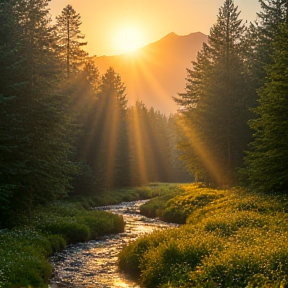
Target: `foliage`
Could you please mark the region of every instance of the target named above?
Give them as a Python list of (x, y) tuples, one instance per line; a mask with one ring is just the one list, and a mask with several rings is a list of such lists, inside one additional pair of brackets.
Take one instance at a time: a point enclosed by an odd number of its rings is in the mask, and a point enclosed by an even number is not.
[(74, 134), (72, 130), (71, 115), (67, 112), (69, 97), (65, 99), (58, 92), (58, 86), (61, 73), (53, 45), (55, 39), (48, 8), (48, 0), (26, 1), (2, 1), (0, 11), (2, 21), (6, 21), (1, 27), (1, 34), (7, 34), (0, 42), (1, 80), (0, 96), (1, 101), (0, 166), (0, 221), (2, 226), (13, 226), (11, 219), (15, 211), (31, 211), (35, 205), (46, 203), (66, 196), (70, 185), (70, 176), (73, 172), (74, 166), (70, 159)]
[(192, 180), (186, 168), (178, 158), (178, 151), (176, 151), (177, 133), (176, 133), (174, 116), (167, 117), (159, 111), (156, 111), (152, 108), (148, 109), (142, 101), (136, 101), (135, 105), (128, 108), (127, 115), (129, 142), (130, 151), (129, 151), (131, 171), (132, 185), (141, 185), (150, 182), (173, 182), (190, 181)]
[(287, 107), (287, 101), (288, 97), (287, 90), (287, 72), (288, 58), (287, 43), (288, 27), (287, 24), (282, 26), (275, 40), (274, 47), (273, 63), (266, 67), (267, 72), (267, 76), (265, 85), (258, 93), (260, 97), (259, 101), (259, 105), (254, 111), (257, 116), (257, 118), (249, 122), (251, 128), (255, 131), (254, 135), (254, 140), (251, 145), (251, 149), (246, 158), (247, 167), (245, 173), (253, 189), (255, 189), (267, 192), (269, 191), (286, 192), (288, 188), (288, 178), (287, 154), (288, 148), (287, 144), (288, 138), (288, 132), (287, 134), (288, 124), (287, 119), (284, 115), (288, 114)]
[(163, 184), (158, 187), (158, 193), (155, 195), (156, 197), (148, 202), (140, 206), (140, 213), (145, 216), (153, 218), (158, 217), (163, 220), (163, 213), (166, 202), (177, 195), (178, 195), (184, 192), (183, 191), (178, 185), (172, 184)]
[(250, 62), (251, 76), (254, 80), (255, 84), (251, 83), (256, 89), (260, 88), (265, 83), (266, 71), (266, 66), (272, 64), (273, 60), (272, 58), (274, 53), (274, 45), (273, 43), (279, 32), (281, 24), (287, 22), (287, 9), (288, 9), (286, 0), (259, 0), (261, 7), (261, 11), (257, 14), (258, 18), (256, 22), (251, 24), (249, 31), (248, 44), (250, 48), (249, 51), (250, 56), (248, 60)]
[(187, 217), (194, 211), (200, 209), (210, 203), (213, 202), (219, 198), (223, 197), (223, 195), (215, 192), (215, 190), (204, 188), (196, 184), (186, 187), (184, 191), (190, 191), (193, 189), (194, 192), (192, 196), (190, 192), (181, 194), (183, 195), (178, 195), (172, 199), (165, 203), (162, 219), (165, 221), (178, 223), (182, 224), (186, 223)]
[(202, 49), (197, 56), (197, 60), (193, 63), (193, 69), (187, 69), (187, 78), (186, 91), (173, 99), (181, 106), (180, 111), (182, 115), (179, 119), (179, 128), (182, 138), (178, 146), (182, 153), (181, 157), (185, 161), (190, 172), (195, 175), (196, 181), (201, 181), (219, 187), (226, 187), (235, 183), (235, 169), (243, 164), (243, 153), (252, 136), (246, 121), (251, 117), (248, 108), (251, 104), (248, 91), (249, 84), (244, 59), (245, 43), (244, 39), (245, 33), (245, 26), (239, 18), (239, 13), (232, 0), (226, 0), (219, 10), (217, 21), (211, 29), (207, 45), (205, 42)]
[(184, 210), (187, 199), (193, 200), (186, 225), (158, 232), (142, 237), (124, 248), (119, 255), (119, 267), (126, 272), (132, 271), (136, 276), (140, 277), (143, 284), (148, 288), (157, 287), (183, 287), (285, 287), (288, 265), (286, 244), (288, 237), (287, 199), (282, 195), (266, 195), (254, 193), (249, 193), (239, 188), (231, 190), (214, 190), (189, 184), (179, 186), (185, 192), (169, 200), (170, 204), (177, 205)]
[(23, 220), (23, 226), (9, 230), (0, 230), (0, 257), (1, 261), (0, 278), (0, 287), (46, 287), (51, 276), (52, 268), (47, 259), (52, 253), (60, 251), (65, 248), (67, 244), (84, 241), (108, 234), (121, 232), (124, 228), (123, 217), (102, 211), (89, 211), (84, 209), (78, 205), (64, 202), (58, 202), (34, 211), (29, 220)]
[(79, 70), (79, 66), (84, 63), (87, 56), (87, 53), (80, 47), (87, 45), (87, 42), (80, 42), (79, 38), (80, 39), (84, 39), (85, 37), (80, 30), (80, 26), (82, 23), (80, 14), (75, 11), (71, 5), (67, 5), (62, 11), (60, 15), (55, 18), (57, 22), (55, 26), (57, 35), (57, 52), (60, 58), (66, 65), (66, 70), (67, 78), (69, 78), (71, 72), (76, 72)]

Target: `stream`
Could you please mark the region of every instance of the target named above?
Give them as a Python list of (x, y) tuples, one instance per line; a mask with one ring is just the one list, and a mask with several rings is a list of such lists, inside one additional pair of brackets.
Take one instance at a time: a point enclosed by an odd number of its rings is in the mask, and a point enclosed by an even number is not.
[(54, 254), (49, 260), (53, 266), (53, 273), (49, 287), (52, 288), (62, 288), (66, 287), (73, 288), (106, 288), (110, 287), (117, 288), (123, 287), (128, 288), (140, 288), (141, 286), (119, 271), (117, 266), (118, 254), (125, 245), (143, 235), (160, 229), (164, 229), (177, 226), (174, 224), (166, 223), (156, 219), (150, 219), (139, 214), (139, 207), (148, 200), (143, 200), (132, 202), (124, 202), (118, 205), (114, 205), (96, 208), (95, 209), (108, 211), (122, 215), (126, 224), (124, 232), (119, 234), (106, 236), (96, 240), (70, 245), (62, 252)]

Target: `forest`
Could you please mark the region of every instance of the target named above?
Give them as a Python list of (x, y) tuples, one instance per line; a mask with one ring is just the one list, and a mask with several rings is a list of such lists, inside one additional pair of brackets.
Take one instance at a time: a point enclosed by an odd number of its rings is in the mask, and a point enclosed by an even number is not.
[(39, 1), (1, 1), (1, 93), (1, 142), (0, 206), (0, 227), (10, 227), (10, 213), (14, 218), (15, 211), (26, 213), (38, 205), (43, 205), (71, 195), (91, 195), (110, 188), (141, 185), (153, 181), (184, 181), (192, 178), (178, 159), (179, 152), (175, 148), (177, 138), (174, 118), (165, 116), (152, 108), (148, 109), (141, 101), (128, 108), (125, 90), (126, 88), (120, 77), (111, 66), (104, 75), (100, 75), (91, 58), (83, 49), (86, 43), (80, 30), (81, 16), (69, 5), (65, 7), (53, 26), (49, 17), (48, 0)]
[(10, 229), (22, 223), (23, 216), (29, 218), (35, 211), (56, 201), (78, 196), (89, 197), (105, 194), (108, 190), (139, 186), (154, 182), (200, 182), (207, 187), (218, 189), (227, 189), (238, 187), (266, 195), (286, 195), (288, 185), (288, 0), (259, 0), (261, 6), (256, 23), (246, 23), (241, 18), (241, 12), (232, 0), (225, 0), (208, 37), (191, 68), (187, 69), (186, 90), (173, 97), (179, 106), (178, 113), (168, 116), (145, 106), (140, 100), (128, 106), (125, 84), (118, 73), (111, 67), (101, 76), (90, 55), (85, 50), (86, 40), (81, 31), (81, 15), (70, 5), (66, 6), (53, 24), (49, 12), (49, 0), (0, 0), (0, 229)]

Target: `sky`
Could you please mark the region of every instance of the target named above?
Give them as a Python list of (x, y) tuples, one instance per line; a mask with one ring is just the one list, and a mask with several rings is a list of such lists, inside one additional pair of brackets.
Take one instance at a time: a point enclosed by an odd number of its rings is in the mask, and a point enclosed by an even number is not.
[[(116, 55), (124, 53), (157, 41), (168, 34), (173, 32), (179, 35), (187, 35), (194, 32), (201, 32), (208, 35), (211, 27), (215, 23), (219, 9), (223, 4), (225, 0), (51, 0), (50, 5), (50, 12), (53, 19), (60, 14), (63, 8), (70, 4), (81, 16), (82, 24), (80, 27), (81, 32), (85, 35), (85, 40), (89, 42), (85, 49), (91, 56)], [(249, 22), (256, 20), (256, 13), (260, 11), (260, 5), (257, 0), (234, 0), (235, 5), (241, 13), (239, 18)]]

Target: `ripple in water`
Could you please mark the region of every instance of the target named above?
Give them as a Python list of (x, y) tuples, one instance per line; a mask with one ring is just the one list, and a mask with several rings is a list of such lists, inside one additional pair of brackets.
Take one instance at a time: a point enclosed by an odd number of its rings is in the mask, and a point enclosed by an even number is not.
[(57, 253), (49, 259), (53, 266), (53, 275), (50, 284), (50, 288), (62, 288), (66, 287), (81, 288), (106, 288), (110, 287), (117, 288), (140, 288), (141, 286), (130, 279), (118, 270), (117, 263), (118, 259), (117, 255), (125, 245), (142, 235), (150, 233), (156, 230), (162, 229), (170, 227), (175, 227), (175, 225), (167, 223), (154, 219), (149, 219), (139, 215), (139, 207), (147, 201), (137, 201), (96, 208), (104, 210), (123, 215), (126, 224), (124, 232), (116, 235), (106, 236), (99, 240), (95, 240), (68, 246), (62, 253)]

